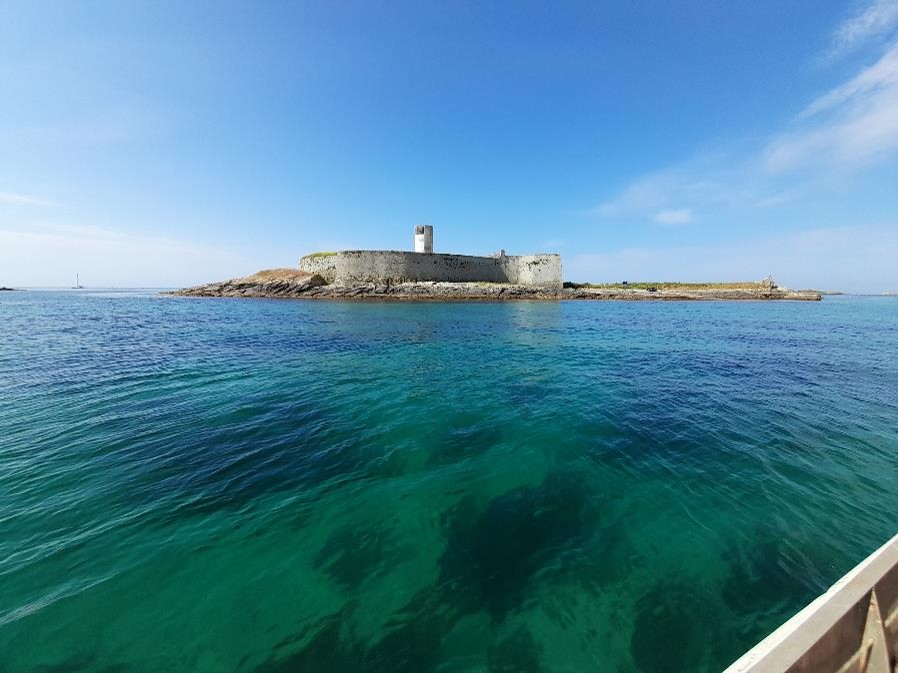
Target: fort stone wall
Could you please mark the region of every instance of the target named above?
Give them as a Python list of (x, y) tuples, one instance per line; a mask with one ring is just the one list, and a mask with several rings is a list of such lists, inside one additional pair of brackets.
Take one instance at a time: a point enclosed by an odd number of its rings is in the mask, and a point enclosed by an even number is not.
[(560, 254), (537, 254), (536, 255), (504, 256), (499, 259), (503, 265), (508, 282), (523, 285), (554, 287), (562, 288), (562, 266)]
[(420, 281), (509, 283), (550, 287), (562, 287), (562, 269), (560, 256), (556, 254), (487, 257), (451, 254), (420, 253), (399, 251), (342, 251), (307, 256), (300, 260), (300, 270), (320, 275), (330, 283), (346, 284), (357, 283), (395, 283)]

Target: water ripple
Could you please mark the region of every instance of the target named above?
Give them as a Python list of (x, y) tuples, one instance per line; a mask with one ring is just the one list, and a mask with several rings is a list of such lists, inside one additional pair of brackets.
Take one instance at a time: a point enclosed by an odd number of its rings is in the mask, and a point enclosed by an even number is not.
[(7, 671), (406, 671), (719, 670), (894, 533), (898, 494), (898, 361), (898, 310), (890, 299), (836, 298), (817, 304), (718, 303), (398, 304), (173, 299), (145, 293), (35, 292), (0, 298), (0, 669)]

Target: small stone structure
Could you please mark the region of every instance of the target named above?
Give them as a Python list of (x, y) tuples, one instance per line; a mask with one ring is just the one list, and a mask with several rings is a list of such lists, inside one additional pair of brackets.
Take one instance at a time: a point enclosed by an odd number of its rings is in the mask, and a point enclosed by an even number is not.
[(415, 253), (433, 253), (433, 226), (429, 225), (417, 225), (415, 228)]
[(432, 253), (433, 228), (429, 225), (418, 225), (415, 229), (415, 252), (363, 250), (313, 254), (302, 258), (299, 265), (301, 271), (319, 275), (329, 283), (343, 284), (366, 283), (397, 283), (423, 281), (450, 282), (488, 282), (556, 288), (562, 288), (562, 267), (560, 254), (547, 254), (508, 256), (502, 251), (491, 257), (436, 253)]

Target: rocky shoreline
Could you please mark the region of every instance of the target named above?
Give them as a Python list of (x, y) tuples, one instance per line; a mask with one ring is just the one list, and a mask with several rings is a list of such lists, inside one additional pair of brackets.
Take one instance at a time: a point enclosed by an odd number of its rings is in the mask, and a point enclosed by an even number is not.
[(795, 291), (779, 287), (770, 282), (724, 287), (679, 286), (654, 288), (607, 286), (580, 286), (569, 284), (562, 288), (550, 288), (499, 283), (408, 282), (404, 283), (364, 283), (348, 285), (328, 284), (321, 276), (290, 269), (274, 269), (260, 272), (251, 276), (186, 288), (168, 294), (185, 297), (217, 297), (425, 301), (590, 300), (675, 300), (679, 301), (702, 300), (779, 300), (820, 301), (820, 293), (809, 291)]

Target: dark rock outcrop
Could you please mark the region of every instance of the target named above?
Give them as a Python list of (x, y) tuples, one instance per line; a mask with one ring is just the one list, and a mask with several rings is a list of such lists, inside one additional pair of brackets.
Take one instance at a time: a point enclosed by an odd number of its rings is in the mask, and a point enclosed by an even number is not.
[(208, 297), (262, 297), (293, 298), (306, 296), (309, 291), (326, 284), (325, 280), (320, 276), (291, 269), (273, 269), (259, 272), (250, 276), (183, 289), (172, 293), (181, 296)]

